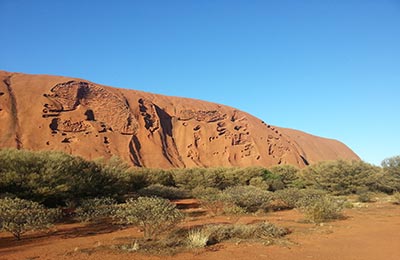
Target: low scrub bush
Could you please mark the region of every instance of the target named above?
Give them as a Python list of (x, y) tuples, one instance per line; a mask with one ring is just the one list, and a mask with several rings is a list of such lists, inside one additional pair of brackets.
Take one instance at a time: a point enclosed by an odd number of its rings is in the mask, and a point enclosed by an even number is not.
[(310, 189), (302, 189), (304, 190), (299, 190), (299, 198), (295, 204), (295, 207), (298, 208), (305, 208), (316, 203), (318, 201), (319, 201), (326, 196), (327, 196), (327, 193), (326, 192), (322, 190)]
[(393, 194), (394, 202), (395, 204), (400, 205), (400, 192), (396, 192)]
[(243, 209), (247, 212), (255, 212), (261, 210), (267, 210), (272, 197), (271, 193), (253, 186), (235, 186), (227, 188), (223, 192), (223, 198), (225, 202), (231, 203)]
[(223, 210), (223, 214), (228, 215), (242, 215), (247, 213), (247, 211), (243, 208), (234, 204), (230, 203), (225, 203), (222, 210)]
[(301, 210), (305, 213), (307, 220), (311, 221), (315, 223), (319, 223), (339, 218), (342, 216), (341, 212), (343, 208), (343, 203), (332, 197), (327, 195), (324, 196), (301, 207)]
[(181, 169), (173, 170), (174, 179), (177, 186), (191, 191), (197, 187), (210, 187), (222, 190), (235, 185), (247, 185), (252, 184), (256, 186), (265, 187), (266, 185), (265, 180), (270, 173), (266, 168), (258, 167), (234, 168), (203, 168)]
[(301, 190), (293, 188), (289, 188), (287, 189), (279, 190), (274, 192), (274, 200), (277, 201), (281, 202), (282, 206), (285, 208), (292, 209), (290, 208), (295, 208), (298, 202), (302, 195), (302, 194)]
[(244, 224), (233, 224), (225, 225), (221, 224), (215, 225), (211, 225), (204, 227), (204, 228), (209, 236), (209, 244), (213, 244), (221, 242), (226, 240), (237, 239), (263, 239), (280, 238), (288, 234), (290, 232), (285, 228), (279, 227), (271, 223), (265, 222), (260, 223), (246, 225)]
[(176, 208), (175, 204), (170, 203), (168, 200), (162, 198), (152, 197), (140, 197), (135, 200), (131, 199), (127, 200), (126, 203), (119, 205), (118, 206), (114, 214), (115, 219), (120, 223), (137, 225), (144, 230), (144, 239), (154, 239), (162, 233), (175, 227), (180, 222), (184, 219), (184, 215)]
[(178, 188), (169, 186), (165, 186), (160, 184), (153, 184), (138, 191), (138, 195), (150, 197), (155, 196), (163, 198), (172, 200), (175, 199), (181, 199), (188, 198), (189, 196), (188, 192)]
[(380, 180), (380, 184), (384, 187), (384, 191), (388, 193), (392, 193), (395, 192), (400, 191), (400, 156), (395, 156), (386, 159), (382, 161), (381, 166), (382, 164), (383, 172), (382, 177)]
[(305, 183), (312, 188), (321, 189), (336, 195), (341, 195), (356, 194), (360, 189), (364, 189), (372, 191), (376, 188), (376, 184), (381, 172), (380, 168), (361, 161), (349, 161), (340, 160), (336, 161), (327, 161), (314, 164), (303, 169), (302, 174)]
[(373, 201), (372, 197), (372, 193), (368, 192), (362, 192), (358, 194), (357, 199), (359, 202), (366, 203), (371, 202)]
[(11, 233), (17, 240), (20, 240), (22, 234), (28, 231), (42, 229), (47, 229), (57, 220), (60, 215), (59, 211), (55, 209), (47, 209), (43, 206), (35, 202), (17, 198), (5, 198), (0, 200), (0, 230), (6, 231)]
[(226, 201), (224, 199), (223, 194), (220, 190), (215, 188), (211, 188), (197, 187), (192, 192), (193, 196), (198, 199), (198, 200), (203, 208), (208, 209), (212, 216), (213, 215), (218, 215), (223, 213), (226, 205)]
[(78, 220), (86, 222), (100, 220), (104, 218), (107, 218), (112, 216), (116, 206), (116, 201), (111, 198), (95, 198), (93, 199), (87, 199), (82, 201), (80, 206), (76, 209), (75, 213)]
[(284, 236), (289, 233), (289, 230), (285, 228), (279, 227), (267, 222), (259, 223), (246, 225), (242, 224), (224, 224), (206, 225), (200, 228), (192, 229), (187, 230), (183, 228), (174, 230), (157, 240), (136, 239), (127, 244), (119, 245), (117, 248), (121, 250), (131, 252), (136, 251), (155, 254), (174, 254), (188, 249), (201, 248), (228, 240), (235, 240), (266, 241), (269, 243)]
[(38, 202), (51, 207), (64, 205), (66, 200), (73, 200), (78, 201), (83, 198), (102, 196), (112, 196), (121, 192), (119, 179), (110, 168), (104, 168), (102, 165), (92, 161), (88, 161), (78, 156), (73, 156), (60, 152), (49, 151), (35, 152), (23, 150), (7, 149), (0, 151), (0, 191), (14, 194), (20, 198), (27, 199)]
[(269, 190), (274, 191), (284, 189), (291, 187), (297, 187), (300, 185), (300, 181), (299, 174), (300, 170), (297, 168), (291, 165), (278, 165), (272, 167), (268, 169), (271, 173), (269, 178), (267, 178), (267, 183), (270, 185)]

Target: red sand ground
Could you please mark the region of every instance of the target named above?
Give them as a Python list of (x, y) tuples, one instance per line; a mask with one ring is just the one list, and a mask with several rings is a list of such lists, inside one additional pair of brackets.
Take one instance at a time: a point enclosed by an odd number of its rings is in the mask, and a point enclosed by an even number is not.
[(367, 203), (368, 207), (349, 209), (345, 211), (346, 219), (318, 225), (304, 223), (302, 214), (294, 210), (284, 211), (271, 213), (261, 217), (249, 216), (239, 218), (219, 217), (213, 218), (202, 216), (188, 221), (183, 224), (189, 226), (214, 222), (229, 222), (250, 223), (255, 221), (266, 220), (289, 228), (293, 231), (284, 242), (274, 245), (267, 246), (256, 243), (224, 243), (194, 252), (181, 253), (174, 256), (152, 256), (135, 253), (121, 253), (104, 248), (108, 245), (117, 244), (129, 237), (137, 237), (141, 235), (136, 227), (119, 230), (109, 226), (101, 225), (86, 226), (81, 224), (73, 224), (57, 225), (57, 230), (46, 234), (37, 232), (25, 235), (21, 241), (16, 241), (7, 233), (0, 233), (0, 260), (41, 259), (93, 259), (98, 260), (102, 259), (121, 260), (127, 259), (148, 260), (168, 259), (187, 260), (191, 259), (196, 260), (216, 259), (220, 260), (245, 259), (264, 259), (281, 260), (286, 259), (349, 260), (400, 260), (400, 207), (386, 202)]

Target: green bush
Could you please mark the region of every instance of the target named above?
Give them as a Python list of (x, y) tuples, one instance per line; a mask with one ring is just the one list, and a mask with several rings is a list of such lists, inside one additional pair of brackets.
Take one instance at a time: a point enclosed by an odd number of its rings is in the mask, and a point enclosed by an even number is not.
[(241, 185), (249, 185), (251, 181), (255, 184), (260, 185), (266, 185), (261, 182), (271, 173), (266, 168), (258, 167), (247, 167), (245, 168), (203, 168), (181, 169), (177, 169), (173, 170), (174, 179), (177, 186), (187, 190), (192, 190), (198, 187), (210, 187), (222, 190), (232, 186)]
[(223, 196), (223, 194), (220, 190), (215, 188), (211, 188), (197, 187), (192, 191), (192, 195), (196, 198), (197, 198), (203, 208), (206, 208), (211, 214), (212, 215), (219, 215), (223, 213), (226, 205), (226, 202)]
[(271, 173), (270, 177), (270, 181), (266, 180), (268, 181), (270, 186), (270, 190), (274, 191), (284, 189), (291, 187), (296, 187), (299, 185), (300, 181), (299, 174), (300, 170), (297, 168), (291, 165), (278, 165), (272, 167), (268, 169)]
[(75, 211), (77, 219), (81, 221), (87, 222), (92, 221), (97, 221), (102, 219), (107, 218), (112, 216), (116, 206), (116, 202), (114, 199), (105, 197), (107, 198), (96, 198), (83, 200), (80, 205)]
[(145, 239), (153, 239), (162, 233), (175, 227), (178, 223), (182, 221), (184, 217), (182, 213), (177, 209), (175, 205), (164, 199), (155, 197), (140, 197), (135, 200), (130, 199), (126, 201), (126, 203), (118, 206), (114, 214), (115, 219), (124, 224), (132, 224), (137, 225), (143, 229)]
[(110, 196), (121, 192), (118, 176), (113, 175), (112, 171), (105, 169), (99, 164), (85, 160), (79, 157), (68, 155), (64, 153), (51, 151), (39, 152), (34, 152), (23, 150), (8, 149), (4, 150), (0, 150), (0, 190), (5, 193), (11, 193), (21, 198), (28, 199), (51, 206), (63, 205), (66, 201), (79, 200), (87, 197), (106, 196)]
[(295, 208), (303, 193), (299, 189), (293, 188), (289, 188), (287, 189), (279, 190), (274, 192), (273, 196), (275, 201), (277, 201), (281, 202), (282, 207), (285, 208), (292, 209), (290, 208)]
[(271, 193), (253, 186), (236, 186), (227, 188), (223, 192), (223, 198), (225, 202), (231, 203), (237, 206), (243, 208), (247, 212), (255, 212), (259, 210), (267, 210), (272, 197)]
[(304, 190), (299, 190), (300, 192), (299, 197), (295, 205), (296, 208), (305, 208), (316, 203), (317, 202), (323, 199), (327, 194), (325, 191), (312, 189), (302, 189)]
[(47, 229), (56, 221), (60, 214), (59, 210), (53, 209), (46, 209), (41, 205), (35, 202), (30, 201), (17, 198), (5, 198), (0, 200), (0, 230), (6, 231), (11, 233), (18, 240), (20, 240), (22, 234), (28, 231), (40, 229)]
[(372, 199), (372, 193), (368, 192), (360, 192), (358, 195), (357, 200), (360, 202), (365, 203), (374, 201)]
[(386, 190), (386, 191), (391, 193), (400, 191), (400, 156), (394, 156), (383, 160), (381, 164), (383, 169), (383, 175), (381, 179), (380, 178), (380, 183)]
[(321, 189), (329, 192), (335, 195), (343, 195), (354, 194), (361, 189), (368, 189), (372, 191), (375, 189), (377, 180), (380, 172), (380, 168), (361, 161), (349, 161), (339, 160), (337, 161), (330, 161), (318, 163), (307, 167), (303, 169), (302, 174), (304, 180), (307, 185), (317, 189)]
[(172, 170), (152, 169), (143, 169), (143, 168), (140, 170), (148, 172), (146, 174), (148, 181), (149, 185), (155, 184), (159, 184), (165, 186), (174, 186), (176, 185), (172, 171)]
[(138, 194), (142, 196), (152, 197), (155, 196), (163, 198), (172, 200), (177, 199), (181, 199), (188, 198), (189, 196), (188, 192), (185, 191), (175, 187), (160, 185), (162, 184), (153, 184), (138, 191)]
[(291, 209), (292, 208), (303, 208), (315, 203), (316, 201), (321, 200), (325, 195), (326, 197), (326, 192), (319, 190), (311, 189), (307, 189), (287, 188), (289, 189), (280, 190), (273, 192), (273, 199), (283, 208)]
[(340, 202), (336, 200), (332, 197), (326, 195), (320, 199), (316, 200), (312, 203), (306, 205), (301, 208), (305, 214), (307, 219), (315, 223), (319, 223), (339, 218), (342, 216), (341, 213), (343, 206)]

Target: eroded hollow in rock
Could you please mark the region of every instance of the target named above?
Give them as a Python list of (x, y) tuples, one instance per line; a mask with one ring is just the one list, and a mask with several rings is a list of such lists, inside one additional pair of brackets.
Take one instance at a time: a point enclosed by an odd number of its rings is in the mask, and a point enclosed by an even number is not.
[(94, 113), (92, 109), (88, 109), (85, 113), (84, 115), (88, 118), (85, 119), (88, 121), (95, 121), (95, 118)]
[(58, 118), (54, 118), (54, 120), (53, 118), (49, 126), (52, 131), (55, 132), (58, 130)]

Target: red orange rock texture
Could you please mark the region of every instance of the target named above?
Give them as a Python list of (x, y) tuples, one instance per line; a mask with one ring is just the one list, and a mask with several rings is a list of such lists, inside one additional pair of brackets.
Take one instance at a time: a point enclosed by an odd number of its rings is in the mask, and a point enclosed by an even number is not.
[(91, 159), (102, 157), (106, 159), (116, 155), (138, 167), (167, 168), (235, 166), (269, 166), (279, 164), (292, 164), (300, 167), (323, 160), (346, 159), (360, 160), (354, 152), (341, 142), (311, 135), (300, 131), (272, 126), (249, 114), (228, 106), (198, 100), (153, 94), (140, 91), (114, 88), (93, 83), (86, 80), (56, 76), (23, 74), (0, 71), (0, 148), (7, 147), (34, 150), (57, 150)]

